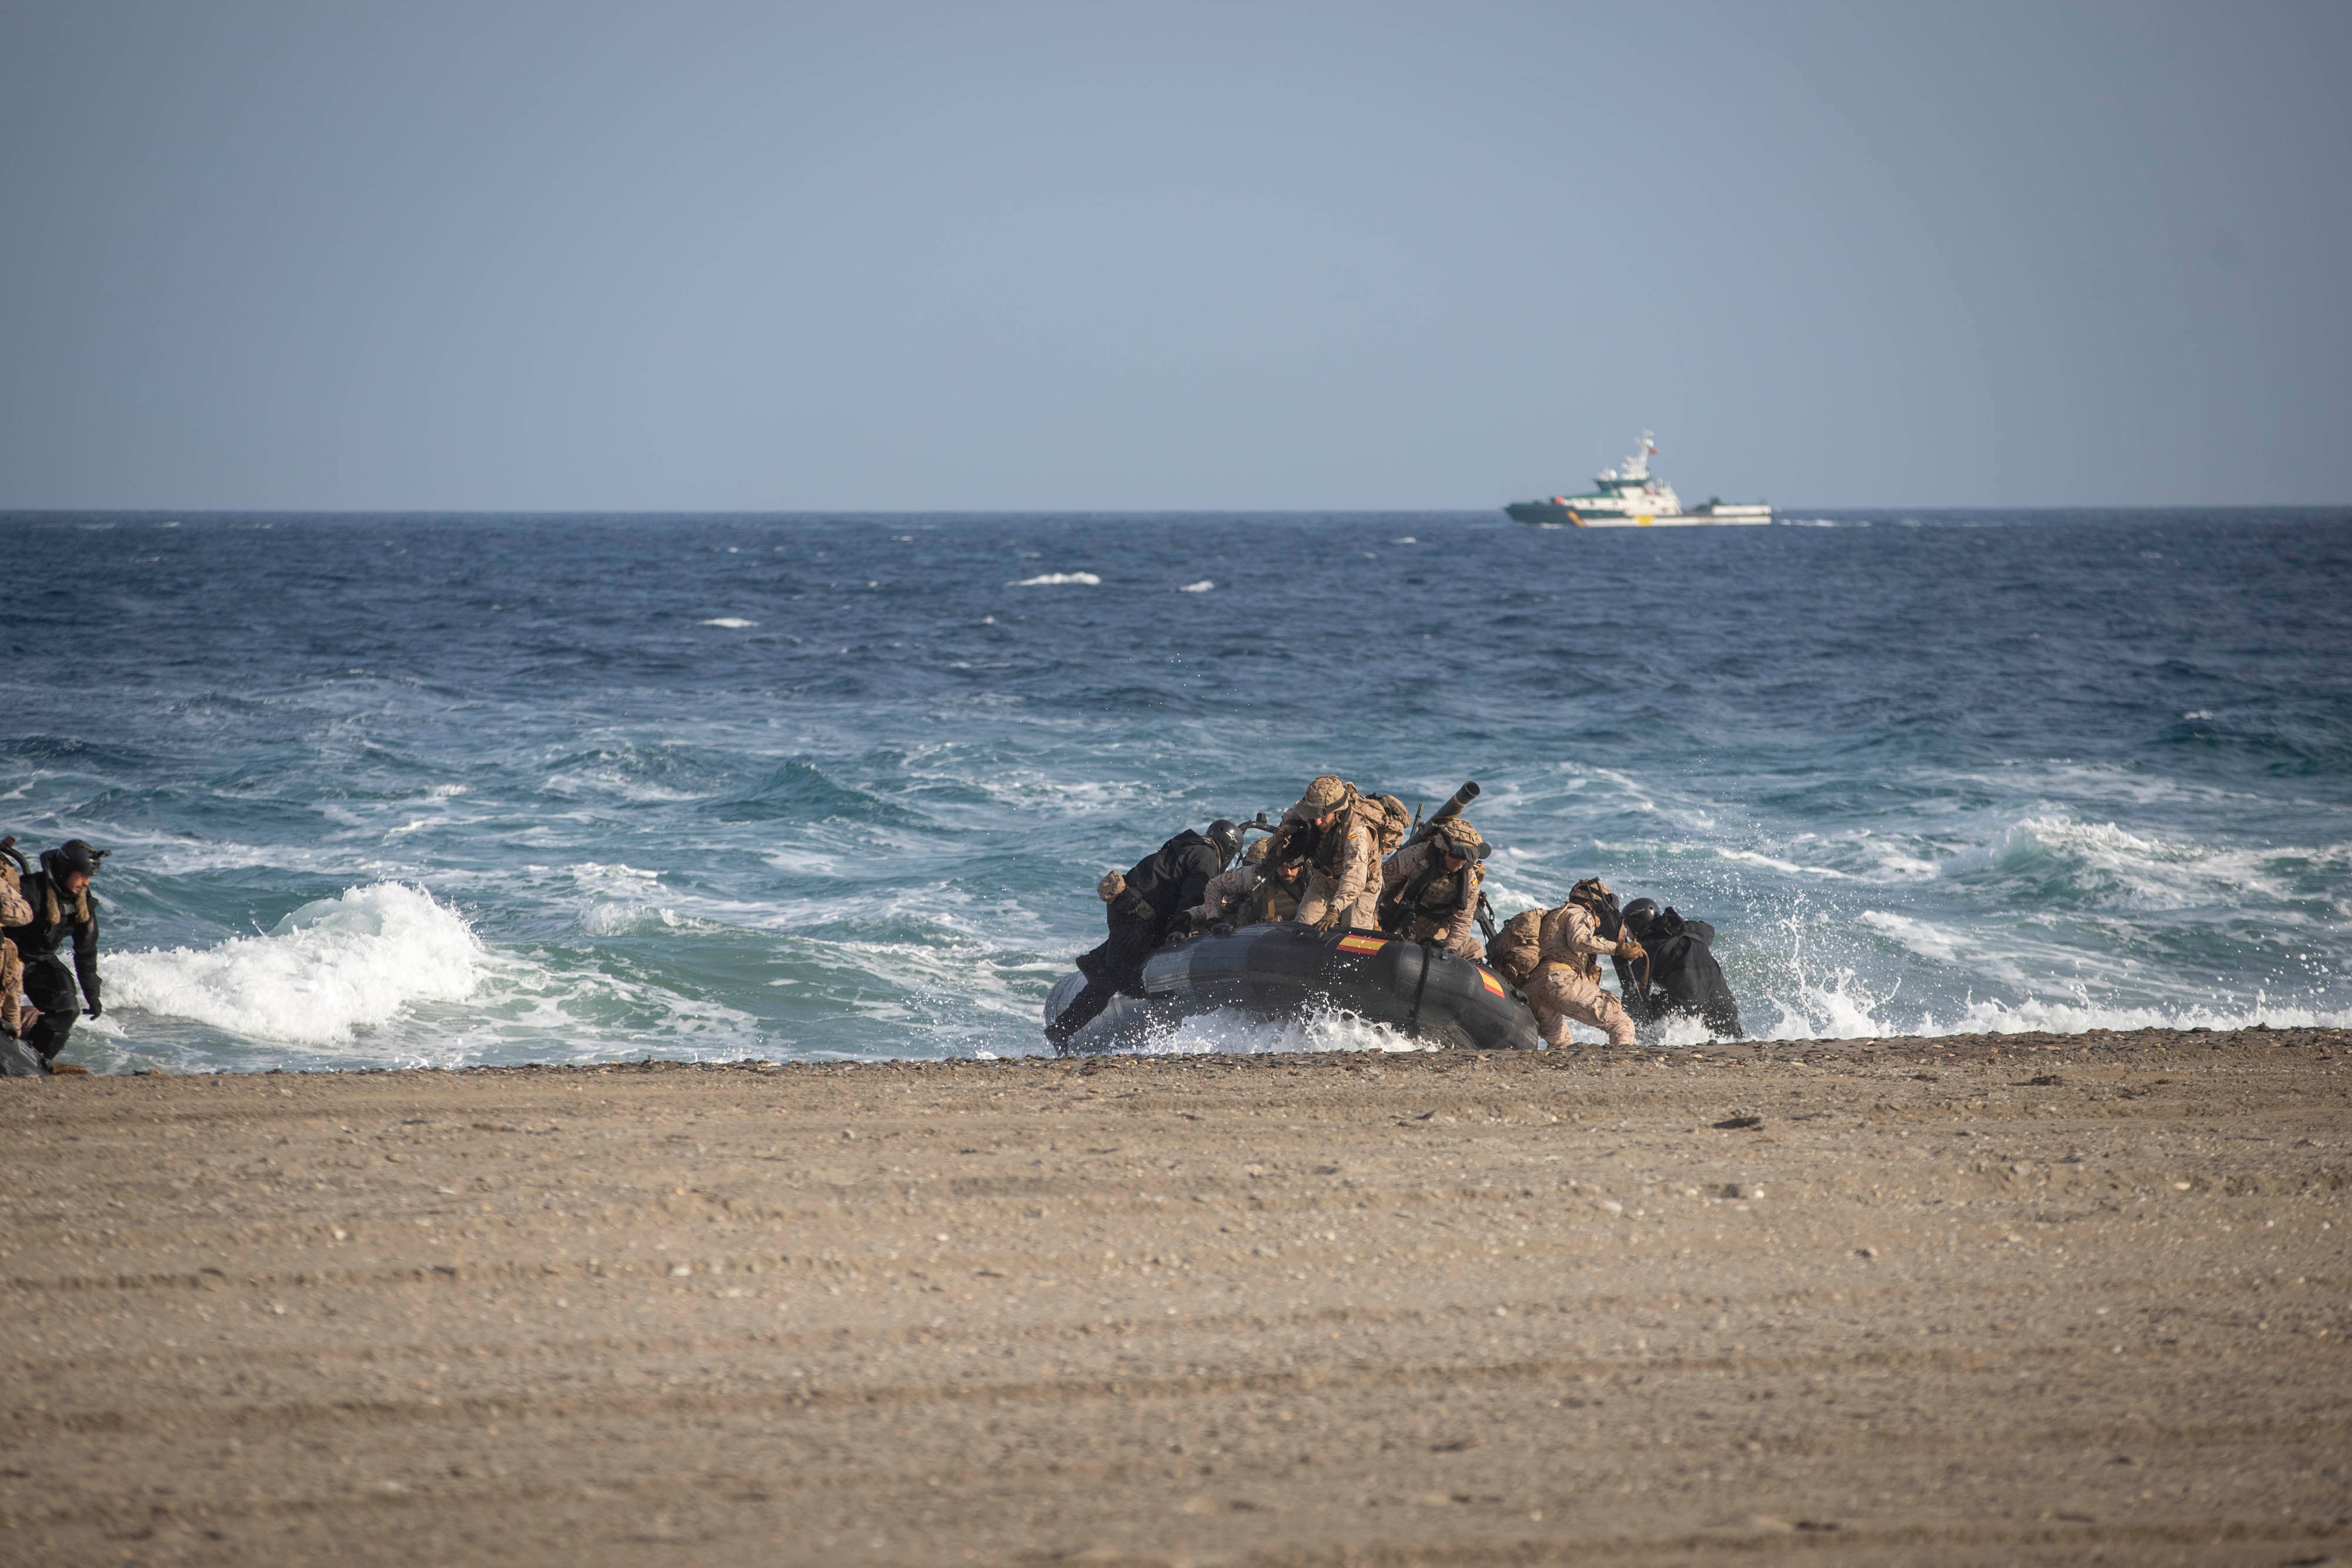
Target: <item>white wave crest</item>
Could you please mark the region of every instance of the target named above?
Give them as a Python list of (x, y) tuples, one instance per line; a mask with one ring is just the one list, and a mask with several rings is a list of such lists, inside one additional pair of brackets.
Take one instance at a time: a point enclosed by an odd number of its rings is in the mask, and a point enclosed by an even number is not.
[(1985, 842), (1963, 849), (1941, 863), (1944, 876), (1990, 875), (2015, 879), (2062, 879), (2075, 895), (2129, 908), (2181, 909), (2254, 899), (2282, 900), (2290, 896), (2289, 881), (2297, 874), (2352, 862), (2352, 846), (2247, 848), (2175, 842), (2131, 832), (2114, 822), (2086, 822), (2055, 815), (2022, 818)]
[(1958, 958), (1963, 943), (1958, 935), (1917, 918), (1875, 910), (1864, 910), (1859, 917), (1863, 923), (1884, 933), (1910, 952), (1924, 957), (1949, 962)]
[(1181, 586), (1176, 591), (1187, 593), (1204, 593), (1213, 591), (1216, 585), (1213, 580), (1203, 579)]
[(459, 1001), (472, 994), (480, 979), (486, 952), (463, 917), (417, 887), (388, 883), (350, 889), (334, 898), (313, 901), (288, 915), (268, 935), (231, 939), (209, 949), (177, 948), (122, 954), (110, 962), (111, 998), (118, 1007), (193, 1020), (247, 1037), (311, 1045), (345, 1043), (357, 1030), (387, 1022), (415, 1001)]
[(1853, 880), (1851, 873), (1830, 867), (1809, 866), (1751, 851), (1718, 847), (1714, 850), (1715, 854), (1723, 859), (1738, 863), (1757, 866), (1793, 875), (1803, 874), (1840, 880)]
[(1082, 571), (1066, 573), (1056, 572), (1043, 574), (1013, 582), (1010, 586), (1022, 587), (1074, 585), (1078, 586), (1099, 586), (1102, 580), (1094, 573)]
[(700, 625), (731, 630), (753, 628), (759, 624), (757, 621), (740, 617), (727, 616), (705, 619), (698, 622)]
[(1903, 999), (1901, 977), (1870, 976), (1848, 959), (1860, 956), (1832, 945), (1837, 924), (1828, 917), (1789, 915), (1758, 933), (1764, 940), (1735, 963), (1746, 973), (1734, 980), (1750, 1035), (1763, 1040), (1854, 1039), (2104, 1030), (2242, 1028), (2263, 1021), (2276, 1027), (2340, 1027), (2352, 1022), (2352, 1013), (2313, 998), (2275, 1000), (2263, 988), (2250, 994), (2189, 990), (2173, 996), (2147, 995), (2146, 976), (2083, 973), (2059, 980), (2043, 963), (2039, 982), (2029, 982), (2008, 953), (1991, 951), (1983, 934), (1964, 935), (1908, 916), (1866, 910), (1859, 919), (1921, 956), (1970, 966), (1990, 984), (2018, 989), (2008, 996)]

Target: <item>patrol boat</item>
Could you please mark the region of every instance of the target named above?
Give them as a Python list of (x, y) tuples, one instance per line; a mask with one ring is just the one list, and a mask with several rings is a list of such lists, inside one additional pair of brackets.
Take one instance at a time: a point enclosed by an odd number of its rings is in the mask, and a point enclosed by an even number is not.
[(1634, 452), (1614, 468), (1605, 468), (1596, 476), (1594, 492), (1510, 504), (1504, 509), (1514, 520), (1527, 524), (1593, 528), (1763, 524), (1771, 521), (1771, 507), (1765, 503), (1725, 503), (1717, 497), (1685, 512), (1671, 486), (1649, 472), (1649, 458), (1658, 454), (1652, 432), (1644, 430)]

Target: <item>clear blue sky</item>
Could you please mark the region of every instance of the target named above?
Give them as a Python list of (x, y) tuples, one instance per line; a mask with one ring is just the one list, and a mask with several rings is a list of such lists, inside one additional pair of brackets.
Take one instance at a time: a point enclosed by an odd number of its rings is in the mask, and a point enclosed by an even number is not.
[(0, 507), (447, 508), (1100, 508), (1483, 507), (1580, 484), (1648, 424), (1682, 492), (1830, 506), (2352, 502), (2352, 4), (1907, 5), (851, 5), (68, 4), (0, 3)]

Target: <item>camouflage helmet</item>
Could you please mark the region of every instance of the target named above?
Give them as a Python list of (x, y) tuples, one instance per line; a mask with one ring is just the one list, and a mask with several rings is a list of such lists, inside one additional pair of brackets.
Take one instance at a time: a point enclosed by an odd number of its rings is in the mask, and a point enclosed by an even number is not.
[(1485, 857), (1487, 846), (1477, 830), (1466, 821), (1457, 817), (1441, 825), (1437, 834), (1443, 852), (1450, 856), (1475, 861)]
[(1570, 894), (1570, 902), (1591, 907), (1603, 904), (1614, 899), (1613, 894), (1599, 877), (1587, 877), (1575, 884)]
[(1260, 838), (1250, 843), (1243, 856), (1244, 863), (1257, 864), (1264, 861), (1272, 843), (1271, 836)]
[(1335, 775), (1321, 775), (1313, 779), (1307, 788), (1297, 805), (1299, 815), (1310, 819), (1343, 806), (1353, 792), (1345, 780)]
[(1376, 797), (1387, 816), (1386, 831), (1381, 833), (1382, 840), (1398, 841), (1412, 827), (1412, 816), (1401, 799), (1392, 795), (1385, 794)]

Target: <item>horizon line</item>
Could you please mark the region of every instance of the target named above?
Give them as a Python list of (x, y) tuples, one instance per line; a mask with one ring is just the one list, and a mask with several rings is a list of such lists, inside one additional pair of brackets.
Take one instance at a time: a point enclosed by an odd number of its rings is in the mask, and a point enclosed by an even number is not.
[[(231, 518), (239, 517), (631, 518), (773, 518), (862, 517), (1009, 518), (1013, 517), (1099, 518), (1254, 516), (1298, 517), (1445, 516), (1467, 518), (1502, 516), (1505, 507), (753, 507), (624, 508), (394, 507), (0, 507), (0, 519), (49, 517)], [(2336, 502), (2204, 503), (1895, 503), (1773, 506), (1775, 522), (1784, 514), (1875, 513), (2305, 512), (2352, 510), (2352, 500)]]

